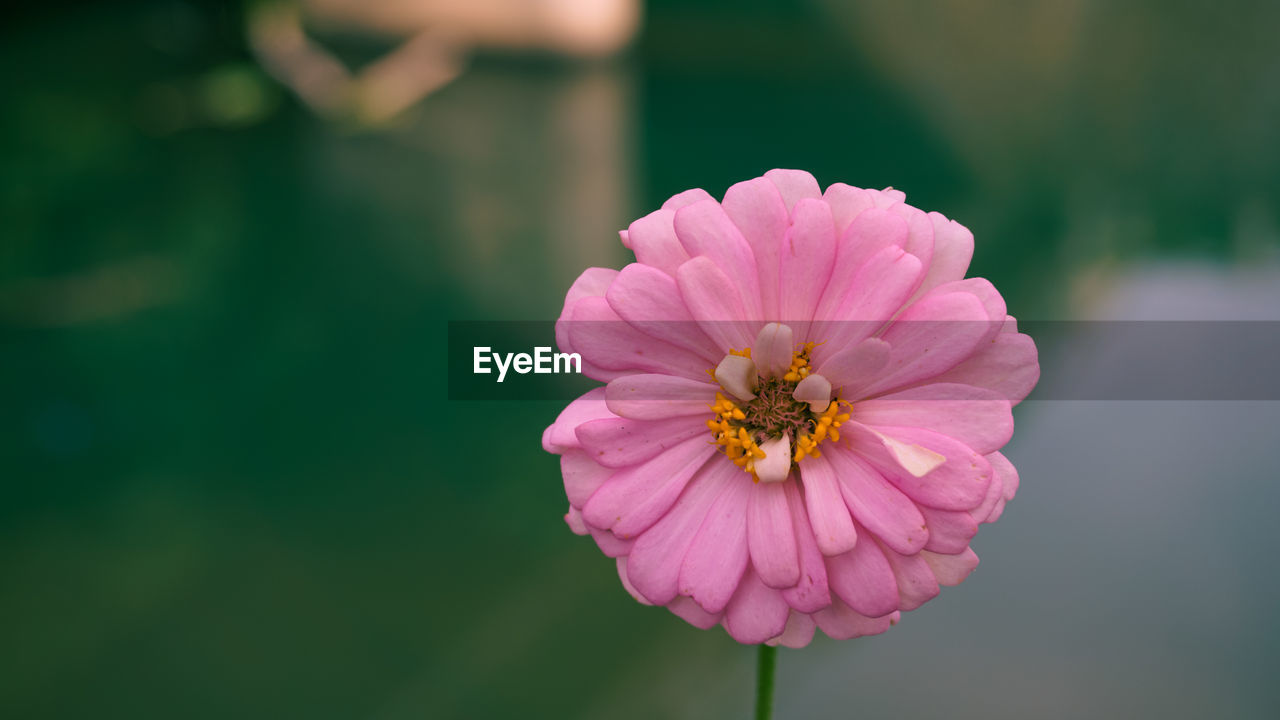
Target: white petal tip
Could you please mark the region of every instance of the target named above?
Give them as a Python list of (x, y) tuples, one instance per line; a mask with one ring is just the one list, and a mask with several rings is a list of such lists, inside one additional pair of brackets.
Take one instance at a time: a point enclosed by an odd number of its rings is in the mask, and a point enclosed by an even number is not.
[(754, 391), (757, 386), (758, 379), (755, 365), (751, 358), (735, 355), (726, 355), (718, 365), (715, 371), (715, 378), (722, 388), (739, 400), (753, 400), (756, 396)]
[(789, 437), (785, 434), (777, 438), (768, 440), (760, 444), (760, 448), (765, 454), (765, 458), (759, 460), (753, 465), (758, 480), (763, 483), (784, 481), (788, 475), (792, 463)]
[(820, 374), (810, 374), (799, 382), (793, 392), (793, 396), (796, 401), (809, 403), (811, 410), (816, 413), (824, 413), (830, 405), (832, 388), (831, 383)]
[(778, 377), (785, 373), (790, 367), (793, 353), (794, 335), (791, 327), (780, 323), (769, 323), (762, 327), (757, 336), (753, 354), (759, 364), (759, 370), (764, 377)]

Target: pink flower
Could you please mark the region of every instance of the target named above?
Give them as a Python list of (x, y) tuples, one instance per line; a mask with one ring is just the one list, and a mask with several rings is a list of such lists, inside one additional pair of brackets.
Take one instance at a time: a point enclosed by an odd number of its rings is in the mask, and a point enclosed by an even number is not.
[(588, 268), (569, 290), (555, 331), (561, 351), (580, 353), (584, 374), (607, 383), (572, 402), (542, 436), (545, 449), (560, 456), (572, 531), (593, 537), (605, 554), (615, 558), (622, 584), (640, 603), (662, 605), (700, 629), (720, 624), (739, 642), (805, 646), (817, 627), (835, 639), (882, 633), (900, 617), (966, 577), (979, 562), (969, 545), (980, 524), (995, 521), (1018, 487), (1017, 471), (999, 451), (1013, 433), (1011, 407), (1028, 394), (1040, 377), (1035, 344), (1017, 329), (998, 291), (984, 278), (963, 279), (973, 251), (973, 235), (958, 223), (904, 204), (904, 193), (831, 185), (824, 193), (808, 172), (775, 170), (730, 188), (720, 203), (700, 189), (679, 194), (620, 234), (638, 260), (620, 270)]

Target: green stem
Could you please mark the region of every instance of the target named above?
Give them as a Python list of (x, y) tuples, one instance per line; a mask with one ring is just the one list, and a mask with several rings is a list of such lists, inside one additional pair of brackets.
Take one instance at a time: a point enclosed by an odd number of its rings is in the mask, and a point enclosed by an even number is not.
[(772, 713), (775, 668), (776, 664), (776, 647), (762, 644), (759, 647), (756, 708), (755, 720), (770, 720)]

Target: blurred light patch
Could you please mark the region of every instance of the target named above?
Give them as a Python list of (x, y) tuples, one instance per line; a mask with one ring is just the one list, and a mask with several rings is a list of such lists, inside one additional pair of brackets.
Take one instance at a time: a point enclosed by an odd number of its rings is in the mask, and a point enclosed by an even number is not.
[(144, 309), (170, 303), (178, 297), (184, 284), (174, 263), (166, 258), (155, 256), (141, 256), (62, 276), (19, 280), (0, 287), (0, 321), (17, 326), (58, 327), (121, 317)]
[[(640, 0), (404, 0), (361, 2), (357, 0), (302, 0), (261, 4), (250, 11), (248, 22), (249, 43), (263, 67), (319, 114), (333, 118), (353, 120), (361, 124), (376, 124), (389, 120), (461, 74), (469, 56), (477, 49), (545, 53), (582, 59), (610, 56), (627, 46), (639, 28)], [(358, 67), (343, 61), (326, 43), (316, 40), (316, 35), (353, 36), (392, 43), (389, 49), (375, 60)]]

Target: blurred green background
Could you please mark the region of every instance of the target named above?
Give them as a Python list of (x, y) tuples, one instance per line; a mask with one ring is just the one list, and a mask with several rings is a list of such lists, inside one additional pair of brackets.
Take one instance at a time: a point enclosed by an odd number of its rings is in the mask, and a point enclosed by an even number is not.
[[(154, 2), (38, 4), (7, 12), (0, 43), (5, 98), (0, 128), (0, 715), (7, 717), (651, 718), (745, 717), (750, 707), (754, 651), (630, 600), (594, 544), (567, 531), (558, 465), (537, 443), (557, 403), (447, 402), (444, 347), (447, 320), (551, 320), (581, 269), (627, 262), (615, 231), (690, 186), (715, 193), (776, 166), (805, 168), (827, 183), (904, 189), (911, 203), (961, 220), (978, 238), (972, 273), (991, 278), (1019, 318), (1280, 319), (1280, 4), (1057, 1), (1048, 3), (651, 0), (624, 49), (587, 58), (448, 32), (450, 21), (423, 24), (425, 54), (398, 78), (445, 73), (420, 99), (384, 116), (299, 97), (277, 65), (301, 52), (286, 22), (291, 5)], [(1085, 403), (1034, 399), (1018, 409), (1019, 431), (1007, 452), (1023, 472), (1020, 498), (976, 540), (981, 570), (882, 637), (780, 653), (779, 717), (1279, 717), (1280, 583), (1273, 568), (1276, 403)], [(406, 31), (362, 32), (303, 13), (296, 27), (354, 76), (403, 44)], [(1095, 348), (1045, 345), (1045, 381)]]

